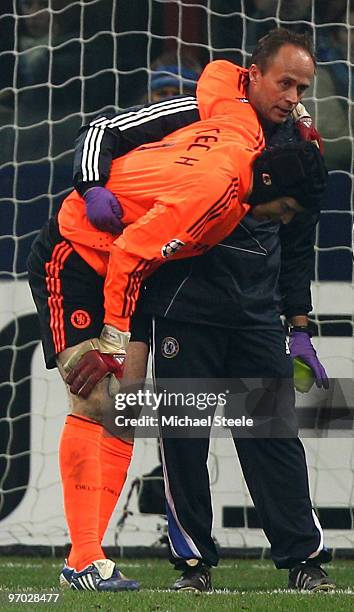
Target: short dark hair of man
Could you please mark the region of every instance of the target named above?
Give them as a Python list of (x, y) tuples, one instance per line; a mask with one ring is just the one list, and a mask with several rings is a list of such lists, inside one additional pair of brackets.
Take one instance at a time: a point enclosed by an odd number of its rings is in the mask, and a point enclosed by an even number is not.
[(272, 30), (266, 35), (259, 40), (252, 54), (250, 62), (252, 64), (256, 64), (263, 74), (267, 69), (269, 62), (278, 52), (281, 47), (287, 44), (289, 44), (302, 49), (307, 52), (312, 59), (316, 68), (316, 59), (314, 53), (313, 43), (310, 37), (307, 33), (301, 34), (290, 31), (284, 28), (278, 28)]

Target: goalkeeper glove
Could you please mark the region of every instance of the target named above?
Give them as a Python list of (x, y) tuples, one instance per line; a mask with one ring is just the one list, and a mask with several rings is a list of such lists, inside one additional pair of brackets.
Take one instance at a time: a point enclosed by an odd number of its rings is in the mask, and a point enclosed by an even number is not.
[(292, 113), (292, 116), (301, 139), (307, 142), (310, 142), (318, 147), (322, 156), (324, 153), (324, 146), (323, 141), (319, 133), (315, 127), (314, 127), (312, 119), (305, 107), (299, 102)]
[(105, 188), (99, 186), (88, 189), (83, 195), (86, 205), (86, 214), (91, 224), (99, 230), (115, 234), (121, 233), (123, 229), (123, 225), (121, 219), (123, 212), (121, 205), (112, 192)]
[[(90, 350), (82, 356), (76, 366), (71, 370), (66, 379), (66, 383), (70, 386), (70, 390), (74, 395), (78, 395), (86, 399), (90, 394), (98, 382), (99, 382), (108, 375), (112, 373), (118, 379), (122, 378), (124, 365), (124, 357), (120, 357), (102, 353), (96, 350)], [(117, 391), (120, 389), (117, 386)]]
[(311, 333), (304, 327), (296, 327), (296, 326), (291, 329), (290, 336), (290, 353), (292, 358), (299, 358), (307, 364), (311, 369), (313, 373), (317, 387), (328, 389), (329, 387), (329, 381), (325, 370), (319, 360), (311, 341)]
[(89, 395), (96, 384), (106, 376), (113, 373), (120, 378), (123, 372), (123, 364), (130, 337), (130, 333), (121, 331), (110, 325), (105, 325), (99, 338), (90, 339), (77, 346), (77, 350), (70, 355), (68, 359), (63, 365), (64, 371), (68, 373), (65, 382), (70, 385), (70, 391), (85, 398)]

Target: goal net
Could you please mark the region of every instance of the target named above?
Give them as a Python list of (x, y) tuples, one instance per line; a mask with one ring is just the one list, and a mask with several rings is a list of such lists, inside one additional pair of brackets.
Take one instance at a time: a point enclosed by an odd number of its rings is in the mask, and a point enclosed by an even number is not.
[[(353, 331), (354, 299), (351, 240), (353, 212), (353, 50), (351, 34), (354, 18), (350, 0), (289, 2), (280, 0), (233, 0), (133, 0), (2, 0), (0, 10), (1, 39), (0, 44), (0, 182), (1, 186), (0, 289), (0, 399), (0, 546), (27, 545), (61, 546), (69, 540), (63, 516), (57, 461), (58, 440), (67, 406), (65, 392), (56, 372), (45, 370), (40, 344), (38, 323), (26, 281), (26, 259), (32, 241), (47, 218), (55, 212), (71, 185), (73, 146), (80, 125), (104, 110), (123, 108), (150, 99), (156, 67), (161, 56), (177, 66), (177, 89), (183, 92), (185, 62), (196, 71), (212, 59), (226, 58), (246, 66), (256, 40), (277, 25), (312, 33), (319, 62), (313, 87), (304, 100), (324, 139), (326, 160), (330, 171), (330, 184), (317, 235), (315, 277), (312, 285), (314, 342), (331, 379), (354, 380), (354, 354)], [(354, 451), (350, 429), (302, 431), (308, 456), (313, 500), (326, 531), (328, 544), (339, 549), (353, 547)], [(260, 529), (230, 440), (216, 438), (211, 442), (210, 469), (214, 508), (214, 534), (221, 547), (266, 549), (268, 545)], [(159, 494), (160, 474), (156, 440), (138, 440), (127, 486), (109, 528), (106, 543), (122, 547), (165, 544), (165, 519), (158, 506), (142, 508), (142, 478), (158, 487), (153, 494), (155, 502)], [(337, 405), (347, 407), (348, 419), (352, 419), (353, 401), (347, 388), (336, 381)], [(306, 408), (306, 398), (300, 396), (299, 403)]]

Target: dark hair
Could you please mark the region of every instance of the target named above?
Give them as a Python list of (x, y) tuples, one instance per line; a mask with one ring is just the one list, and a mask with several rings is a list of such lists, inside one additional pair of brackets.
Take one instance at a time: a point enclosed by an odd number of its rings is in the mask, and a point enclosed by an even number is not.
[(311, 38), (307, 33), (301, 34), (290, 31), (284, 28), (278, 28), (272, 30), (266, 35), (259, 40), (253, 51), (250, 62), (256, 64), (264, 74), (268, 66), (269, 60), (275, 56), (283, 45), (290, 44), (306, 51), (312, 59), (316, 68), (316, 59), (314, 53), (313, 44)]

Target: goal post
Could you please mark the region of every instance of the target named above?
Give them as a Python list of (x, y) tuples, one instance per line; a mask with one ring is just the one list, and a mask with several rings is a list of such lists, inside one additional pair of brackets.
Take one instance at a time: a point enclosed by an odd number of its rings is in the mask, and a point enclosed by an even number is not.
[[(247, 66), (255, 41), (273, 27), (282, 26), (312, 33), (319, 61), (313, 86), (304, 101), (325, 141), (325, 156), (330, 172), (330, 183), (316, 238), (316, 268), (312, 286), (313, 302), (314, 343), (331, 378), (354, 380), (354, 296), (352, 246), (353, 199), (353, 120), (352, 101), (353, 76), (351, 30), (354, 24), (350, 0), (333, 3), (268, 1), (180, 0), (2, 0), (0, 10), (0, 28), (5, 33), (0, 42), (0, 57), (4, 68), (0, 72), (0, 213), (2, 232), (0, 238), (0, 533), (0, 546), (62, 546), (69, 540), (62, 509), (57, 456), (58, 441), (67, 406), (65, 391), (56, 371), (45, 371), (36, 315), (26, 280), (26, 260), (31, 243), (48, 217), (56, 212), (61, 201), (71, 187), (74, 140), (82, 123), (101, 112), (125, 107), (148, 99), (156, 60), (166, 51), (175, 55), (181, 83), (184, 57), (191, 56), (200, 67), (215, 58), (227, 58)], [(340, 550), (353, 547), (352, 516), (354, 501), (354, 443), (351, 435), (338, 431), (338, 437), (321, 438), (304, 431), (314, 503), (328, 532), (328, 544)], [(264, 550), (269, 546), (252, 513), (252, 505), (230, 440), (215, 438), (211, 442), (210, 470), (214, 504), (214, 533), (221, 548), (257, 548)], [(161, 543), (165, 520), (159, 515), (141, 513), (135, 489), (128, 503), (129, 517), (121, 522), (123, 508), (133, 480), (151, 472), (158, 462), (156, 440), (138, 440), (129, 479), (109, 529), (106, 544), (124, 547)]]

